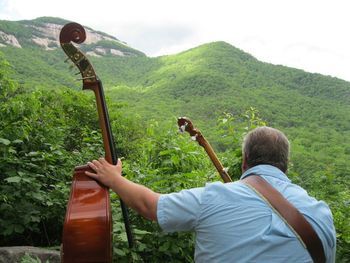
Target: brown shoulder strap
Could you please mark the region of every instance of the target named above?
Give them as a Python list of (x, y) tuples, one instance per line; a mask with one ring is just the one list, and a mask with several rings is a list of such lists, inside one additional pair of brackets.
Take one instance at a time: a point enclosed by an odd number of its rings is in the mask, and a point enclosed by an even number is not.
[(325, 257), (323, 248), (322, 243), (315, 231), (310, 224), (300, 212), (286, 199), (273, 187), (261, 177), (256, 175), (250, 175), (241, 181), (247, 184), (251, 187), (267, 201), (270, 203), (270, 204), (288, 224), (292, 228), (293, 232), (297, 234), (301, 239), (315, 263), (325, 263)]

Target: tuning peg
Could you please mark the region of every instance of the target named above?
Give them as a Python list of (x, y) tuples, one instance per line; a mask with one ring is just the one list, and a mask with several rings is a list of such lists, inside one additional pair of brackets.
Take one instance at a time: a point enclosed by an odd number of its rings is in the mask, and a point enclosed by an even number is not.
[(184, 133), (186, 128), (186, 124), (183, 125), (182, 124), (179, 128), (179, 132), (181, 133)]
[(184, 133), (186, 130), (186, 128), (188, 124), (188, 122), (185, 122), (183, 125), (179, 126), (179, 131), (180, 133)]
[(191, 136), (191, 139), (195, 141), (197, 140), (197, 138), (198, 134), (193, 135), (195, 136)]

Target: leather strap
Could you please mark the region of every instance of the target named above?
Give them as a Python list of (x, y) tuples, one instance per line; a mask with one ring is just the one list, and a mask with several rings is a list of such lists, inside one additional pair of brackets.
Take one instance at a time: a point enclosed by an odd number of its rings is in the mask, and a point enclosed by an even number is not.
[(325, 258), (324, 251), (322, 243), (315, 231), (310, 224), (300, 212), (280, 193), (265, 180), (259, 176), (255, 175), (251, 175), (241, 180), (249, 186), (262, 197), (287, 224), (297, 236), (301, 241), (308, 251), (310, 255), (315, 263), (325, 263)]

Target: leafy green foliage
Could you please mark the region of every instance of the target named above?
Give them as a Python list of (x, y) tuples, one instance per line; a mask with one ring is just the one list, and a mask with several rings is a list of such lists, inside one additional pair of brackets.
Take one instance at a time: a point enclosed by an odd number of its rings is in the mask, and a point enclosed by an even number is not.
[(0, 26), (0, 31), (5, 32), (3, 33), (11, 34), (13, 35), (15, 31), (19, 39), (23, 39), (25, 41), (26, 38), (30, 38), (31, 36), (31, 30), (27, 28), (22, 26), (20, 22), (6, 21), (1, 21)]
[[(123, 162), (123, 169), (127, 177), (133, 181), (147, 186), (157, 192), (166, 193), (183, 190), (185, 188), (203, 186), (209, 178), (213, 178), (214, 170), (210, 167), (204, 151), (201, 149), (187, 137), (177, 134), (177, 128), (170, 124), (163, 128), (156, 122), (152, 120), (146, 132), (147, 138), (141, 145), (142, 153), (141, 158), (132, 162)], [(120, 227), (120, 221), (117, 216), (114, 224), (115, 238), (115, 243), (120, 245), (115, 250), (117, 262), (128, 262), (128, 257), (132, 257), (135, 262), (147, 262), (151, 261), (162, 262), (192, 262), (194, 244), (193, 233), (176, 233), (169, 235), (162, 233), (158, 226), (154, 223), (149, 222), (137, 215), (132, 214), (132, 219), (136, 241), (136, 248), (130, 252), (127, 248), (124, 230)]]
[[(96, 151), (97, 146), (81, 145), (67, 138), (78, 138), (89, 132), (87, 119), (76, 118), (85, 124), (70, 127), (67, 116), (73, 113), (80, 115), (79, 110), (83, 111), (86, 104), (86, 99), (80, 99), (80, 104), (72, 104), (70, 95), (60, 92), (46, 96), (39, 90), (29, 94), (17, 89), (16, 94), (1, 104), (0, 113), (1, 117), (0, 130), (1, 143), (0, 148), (1, 160), (0, 171), (1, 179), (3, 183), (0, 188), (2, 202), (0, 208), (2, 216), (0, 222), (2, 239), (6, 242), (18, 241), (18, 236), (24, 236), (23, 242), (38, 238), (32, 234), (42, 232), (48, 235), (53, 234), (57, 238), (60, 231), (60, 225), (52, 223), (63, 219), (62, 214), (67, 197), (68, 189), (66, 182), (69, 178), (74, 162), (81, 162), (83, 157)], [(36, 242), (50, 243), (55, 240), (36, 240)], [(62, 95), (67, 97), (68, 101), (62, 100)], [(40, 238), (48, 239), (47, 235)], [(46, 229), (49, 223), (50, 230)], [(82, 151), (82, 154), (74, 151)]]
[(39, 26), (43, 24), (44, 23), (49, 23), (53, 24), (64, 25), (70, 21), (56, 17), (40, 17), (33, 20), (29, 20), (21, 21), (23, 23), (31, 23), (37, 26)]
[[(13, 79), (15, 75), (16, 81), (20, 83), (24, 87), (29, 90), (35, 87), (43, 87), (51, 89), (57, 89), (63, 86), (71, 87), (76, 89), (80, 88), (81, 84), (74, 80), (74, 77), (67, 74), (67, 69), (68, 65), (64, 63), (63, 53), (57, 51), (53, 51), (50, 53), (42, 53), (40, 48), (22, 49), (12, 47), (4, 48), (4, 54), (6, 54), (6, 58), (13, 67), (12, 73), (11, 74)], [(52, 81), (48, 86), (46, 81), (49, 75), (49, 78), (56, 79), (56, 81)], [(32, 76), (29, 79), (28, 76)]]
[[(59, 242), (61, 234), (64, 214), (69, 191), (72, 171), (75, 166), (86, 163), (88, 160), (95, 159), (103, 155), (94, 98), (88, 94), (65, 89), (46, 91), (37, 89), (29, 93), (25, 90), (17, 87), (5, 78), (1, 78), (2, 102), (0, 106), (0, 179), (2, 183), (0, 187), (0, 212), (2, 216), (0, 220), (0, 228), (1, 244), (50, 244)], [(132, 120), (123, 119), (120, 113), (113, 113), (111, 119), (112, 126), (116, 127), (115, 120), (121, 123), (115, 131), (122, 136), (116, 136), (121, 145), (129, 145), (125, 150), (120, 147), (120, 153), (126, 156), (132, 156), (134, 147), (132, 140), (126, 143), (126, 138), (137, 140), (140, 137)]]
[(22, 257), (21, 258), (19, 262), (20, 263), (41, 263), (41, 260), (36, 256), (31, 256), (27, 254)]

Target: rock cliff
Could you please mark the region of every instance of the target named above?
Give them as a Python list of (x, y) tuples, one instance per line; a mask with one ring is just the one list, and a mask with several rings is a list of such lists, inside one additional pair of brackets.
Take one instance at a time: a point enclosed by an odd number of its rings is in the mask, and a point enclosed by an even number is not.
[[(59, 18), (43, 17), (32, 20), (12, 21), (0, 21), (0, 47), (12, 47), (19, 48), (38, 47), (47, 50), (53, 50), (60, 48), (59, 39), (59, 34), (61, 29), (68, 21)], [(87, 55), (96, 56), (98, 57), (107, 55), (116, 56), (145, 56), (142, 52), (133, 49), (123, 42), (112, 36), (92, 29), (88, 27), (85, 27), (87, 37), (84, 43), (87, 47), (85, 51)]]

